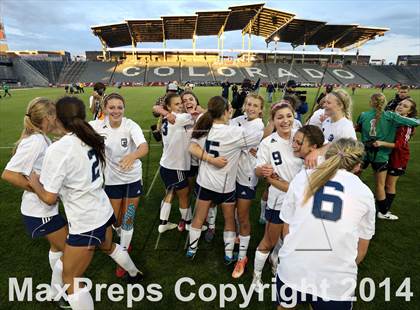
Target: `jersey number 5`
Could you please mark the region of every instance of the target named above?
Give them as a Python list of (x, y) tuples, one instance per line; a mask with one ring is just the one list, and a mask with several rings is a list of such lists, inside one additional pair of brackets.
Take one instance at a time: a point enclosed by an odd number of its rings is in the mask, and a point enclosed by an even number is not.
[(213, 148), (218, 147), (219, 147), (220, 143), (216, 141), (205, 140), (205, 149), (207, 153), (212, 154), (215, 158), (218, 157), (219, 157), (219, 152)]
[(91, 170), (92, 172), (92, 182), (93, 182), (100, 176), (99, 167), (99, 161), (95, 150), (92, 149), (88, 151), (88, 156), (91, 161), (93, 158), (93, 162)]
[[(331, 187), (340, 192), (344, 192), (344, 187), (339, 182), (329, 181), (315, 193), (314, 198), (312, 213), (316, 218), (324, 219), (331, 221), (337, 221), (341, 218), (342, 210), (342, 199), (339, 197), (331, 194), (327, 194), (324, 192), (326, 187)], [(324, 202), (332, 203), (332, 207), (328, 210), (323, 209), (322, 206)]]

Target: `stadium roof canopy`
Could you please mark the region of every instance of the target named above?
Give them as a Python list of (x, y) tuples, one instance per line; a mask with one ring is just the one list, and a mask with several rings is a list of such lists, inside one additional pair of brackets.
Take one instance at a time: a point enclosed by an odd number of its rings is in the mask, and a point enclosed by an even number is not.
[(354, 45), (360, 45), (383, 34), (390, 29), (362, 27), (355, 24), (345, 25), (331, 25), (324, 22), (295, 18), (295, 14), (264, 7), (264, 3), (228, 7), (227, 11), (202, 11), (189, 16), (164, 16), (159, 19), (130, 20), (117, 24), (104, 25), (91, 27), (92, 31), (100, 40), (104, 47), (118, 47), (131, 45), (136, 48), (137, 43), (148, 42), (162, 42), (175, 39), (193, 39), (193, 43), (198, 36), (221, 35), (226, 31), (242, 30), (242, 35), (248, 34), (264, 37), (267, 43), (274, 42), (286, 42), (291, 43), (293, 47), (304, 44), (309, 45), (316, 45), (320, 48), (333, 47), (344, 49)]

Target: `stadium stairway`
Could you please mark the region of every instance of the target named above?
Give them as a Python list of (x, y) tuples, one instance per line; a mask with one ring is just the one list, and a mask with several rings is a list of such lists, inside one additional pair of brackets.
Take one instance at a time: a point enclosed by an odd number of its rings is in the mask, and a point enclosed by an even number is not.
[(44, 87), (50, 84), (47, 78), (40, 73), (39, 71), (34, 68), (27, 62), (23, 59), (19, 57), (15, 57), (12, 61), (13, 61), (13, 67), (16, 74), (21, 82), (26, 85), (31, 86), (40, 86)]
[(38, 60), (26, 60), (31, 66), (46, 78), (47, 78), (49, 82), (53, 84), (57, 83), (59, 75), (64, 65), (65, 64), (61, 61), (60, 61)]

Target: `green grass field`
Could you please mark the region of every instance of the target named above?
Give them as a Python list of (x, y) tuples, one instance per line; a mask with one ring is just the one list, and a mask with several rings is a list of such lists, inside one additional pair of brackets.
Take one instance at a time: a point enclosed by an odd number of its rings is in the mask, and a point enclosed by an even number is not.
[[(264, 228), (258, 224), (260, 189), (251, 211), (252, 232), (249, 252), (250, 266), (244, 276), (238, 280), (231, 279), (231, 270), (223, 265), (223, 216), (219, 210), (215, 240), (209, 245), (202, 239), (195, 261), (191, 262), (185, 258), (184, 244), (188, 233), (175, 230), (162, 235), (158, 251), (154, 247), (158, 234), (157, 229), (160, 202), (164, 193), (163, 185), (159, 177), (148, 198), (141, 198), (136, 220), (132, 256), (140, 268), (146, 272), (144, 287), (151, 283), (160, 283), (163, 297), (160, 302), (150, 302), (146, 298), (132, 305), (134, 309), (213, 309), (219, 307), (219, 284), (231, 283), (238, 289), (238, 296), (233, 302), (226, 302), (226, 309), (237, 309), (243, 301), (238, 284), (244, 284), (247, 291), (252, 279), (252, 270), (255, 248), (262, 237)], [(418, 177), (420, 170), (420, 137), (416, 134), (411, 143), (412, 157), (407, 173), (398, 183), (398, 193), (392, 210), (401, 218), (398, 222), (377, 221), (376, 233), (366, 258), (359, 268), (359, 279), (368, 277), (373, 279), (375, 291), (371, 302), (357, 302), (353, 309), (420, 309), (420, 252), (418, 232), (420, 227), (420, 206)], [(0, 309), (55, 309), (52, 303), (26, 302), (9, 302), (9, 277), (16, 277), (21, 284), (24, 277), (32, 277), (34, 285), (34, 301), (37, 283), (50, 283), (50, 268), (48, 262), (48, 243), (44, 240), (31, 240), (25, 233), (20, 214), (20, 203), (21, 191), (0, 180), (0, 222), (2, 229), (0, 237), (0, 255), (1, 259), (0, 278)], [(22, 121), (26, 105), (33, 97), (44, 96), (54, 99), (64, 95), (64, 89), (51, 89), (12, 90), (13, 98), (0, 98), (0, 167), (2, 171), (11, 155), (11, 147), (19, 137), (22, 127)], [(151, 108), (156, 98), (162, 94), (165, 89), (159, 87), (125, 88), (118, 90), (127, 100), (126, 116), (137, 122), (145, 131), (156, 121), (151, 114)], [(98, 251), (85, 275), (95, 283), (122, 283), (114, 277), (115, 264), (110, 258)], [(161, 146), (152, 139), (149, 157), (143, 161), (143, 173), (146, 192), (159, 165)], [(369, 97), (376, 89), (358, 89), (354, 97), (354, 118), (367, 109)], [(184, 295), (195, 293), (195, 298), (187, 303), (179, 301), (174, 292), (175, 284), (180, 277), (191, 277), (196, 285), (183, 284), (182, 291)], [(270, 290), (265, 290), (264, 301), (258, 301), (257, 295), (253, 295), (248, 309), (275, 309)], [(100, 302), (96, 303), (96, 309), (126, 309), (126, 294), (120, 302), (111, 302), (103, 290)], [(198, 295), (199, 287), (205, 283), (214, 284), (218, 289), (216, 298), (210, 302), (201, 301)], [(406, 277), (410, 278), (411, 290), (414, 294), (410, 302), (405, 302), (404, 298), (395, 296), (397, 289)], [(202, 105), (212, 96), (220, 94), (221, 88), (195, 88)], [(390, 277), (390, 301), (385, 301), (385, 289), (378, 284)], [(373, 189), (372, 172), (367, 170), (361, 178)], [(264, 272), (264, 283), (271, 283), (271, 273), (268, 263)], [(171, 215), (172, 221), (177, 222), (179, 218), (178, 208), (174, 204)], [(308, 89), (308, 102), (312, 102), (317, 89)], [(420, 91), (412, 91), (411, 96), (420, 104)], [(85, 89), (86, 93), (79, 96), (87, 103), (91, 89)], [(385, 90), (389, 99), (394, 96), (394, 90)], [(369, 286), (366, 285), (365, 295), (369, 296)], [(210, 296), (210, 290), (206, 289), (205, 295)], [(146, 140), (151, 139), (147, 131)], [(265, 95), (265, 90), (260, 91)]]

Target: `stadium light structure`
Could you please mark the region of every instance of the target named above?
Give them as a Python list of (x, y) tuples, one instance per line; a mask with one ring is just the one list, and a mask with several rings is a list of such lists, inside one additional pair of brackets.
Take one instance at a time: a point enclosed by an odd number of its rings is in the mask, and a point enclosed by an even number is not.
[(278, 35), (276, 35), (273, 39), (275, 42), (275, 50), (274, 59), (274, 63), (277, 63), (277, 45), (280, 39)]

